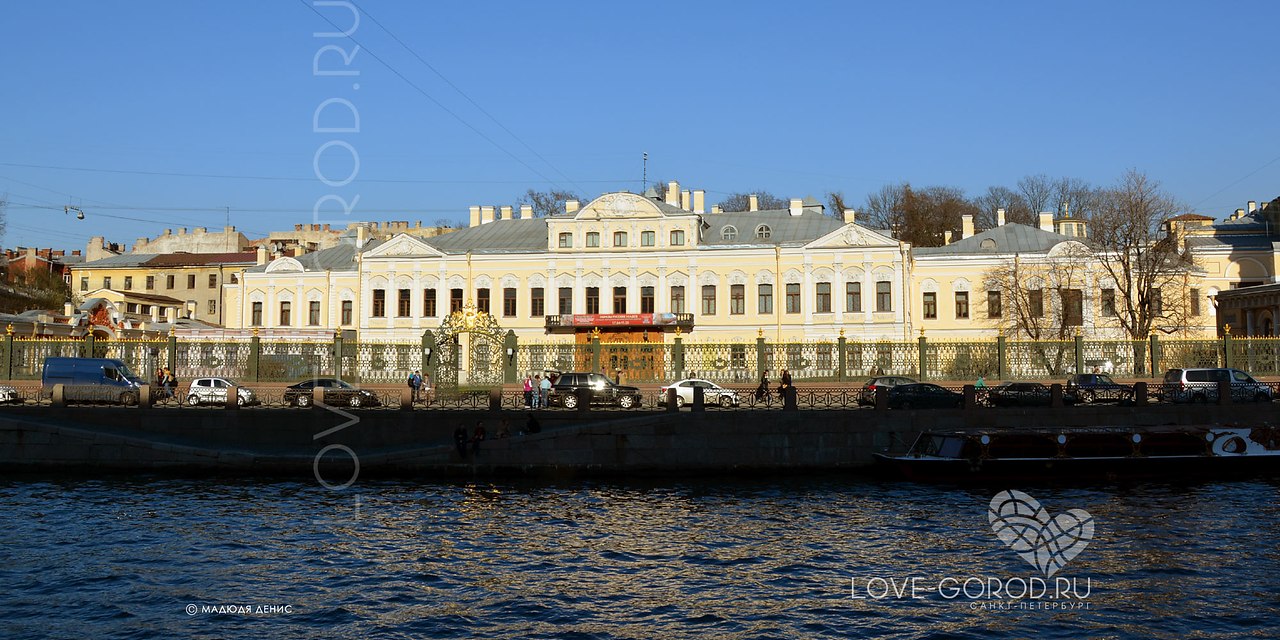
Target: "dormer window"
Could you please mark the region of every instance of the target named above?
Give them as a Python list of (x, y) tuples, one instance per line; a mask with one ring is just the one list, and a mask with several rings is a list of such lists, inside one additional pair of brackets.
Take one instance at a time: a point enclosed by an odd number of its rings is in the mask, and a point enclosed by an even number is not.
[(732, 225), (727, 225), (721, 229), (721, 236), (722, 240), (729, 241), (735, 240), (737, 236), (737, 229)]
[(600, 236), (598, 232), (588, 232), (586, 235), (586, 247), (590, 248), (599, 247), (600, 245)]
[(768, 225), (762, 224), (755, 228), (755, 235), (757, 239), (769, 239), (771, 236), (771, 229)]
[(558, 234), (558, 248), (572, 248), (573, 245), (572, 240), (572, 234), (568, 232), (563, 232)]

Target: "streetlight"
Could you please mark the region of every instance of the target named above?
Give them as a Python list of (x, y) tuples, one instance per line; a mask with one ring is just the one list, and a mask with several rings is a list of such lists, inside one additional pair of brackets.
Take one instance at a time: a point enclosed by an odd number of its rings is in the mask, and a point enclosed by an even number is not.
[(85, 214), (81, 208), (68, 205), (64, 205), (64, 214), (69, 214), (69, 212), (73, 210), (77, 212), (77, 216), (76, 216), (78, 220), (85, 220)]

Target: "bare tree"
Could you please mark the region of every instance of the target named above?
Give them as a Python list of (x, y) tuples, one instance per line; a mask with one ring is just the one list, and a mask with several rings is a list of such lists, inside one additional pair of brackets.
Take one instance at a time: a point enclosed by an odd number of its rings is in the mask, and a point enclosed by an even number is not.
[(572, 192), (560, 190), (538, 191), (529, 188), (524, 196), (518, 199), (517, 203), (521, 205), (532, 205), (534, 217), (544, 217), (565, 213), (565, 202), (571, 200), (583, 202), (583, 198)]
[(1096, 265), (1114, 288), (1114, 316), (1108, 317), (1132, 340), (1143, 340), (1154, 330), (1172, 333), (1187, 329), (1190, 303), (1184, 293), (1194, 262), (1190, 253), (1181, 249), (1177, 237), (1164, 233), (1163, 223), (1180, 212), (1184, 207), (1161, 188), (1158, 182), (1135, 170), (1128, 170), (1115, 186), (1097, 191), (1096, 209), (1090, 219), (1090, 240), (1097, 248)]
[(896, 231), (902, 228), (905, 222), (905, 214), (903, 206), (904, 194), (910, 191), (909, 183), (903, 183), (886, 185), (868, 195), (864, 206), (867, 224), (875, 228)]
[(721, 210), (727, 212), (749, 211), (749, 195), (757, 195), (759, 209), (765, 210), (788, 209), (790, 200), (783, 199), (763, 190), (732, 193), (719, 203)]
[(830, 191), (826, 195), (828, 206), (827, 214), (842, 219), (844, 210), (851, 208), (847, 204), (843, 191)]
[(6, 228), (7, 218), (8, 194), (0, 195), (0, 237), (4, 236)]
[(875, 227), (891, 229), (897, 238), (916, 246), (940, 246), (945, 243), (945, 231), (957, 233), (961, 230), (961, 216), (967, 214), (977, 214), (978, 210), (964, 195), (963, 191), (954, 187), (936, 186), (914, 189), (908, 182), (896, 185), (889, 185), (869, 195), (866, 203), (867, 221)]
[(997, 226), (998, 209), (1005, 209), (1005, 223), (1035, 224), (1035, 217), (1025, 199), (1020, 193), (1003, 186), (991, 186), (983, 194), (973, 199), (973, 204), (979, 211), (976, 223), (979, 228), (988, 229)]
[(1074, 350), (1068, 342), (1084, 324), (1085, 294), (1088, 289), (1088, 274), (1092, 251), (1080, 242), (1068, 241), (1046, 256), (1014, 256), (1001, 265), (984, 272), (983, 283), (987, 292), (997, 292), (999, 309), (995, 317), (988, 317), (991, 323), (1013, 338), (1036, 341), (1029, 346), (1031, 356), (1048, 372), (1056, 375), (1064, 372)]
[(1019, 180), (1016, 186), (1019, 193), (1023, 198), (1033, 218), (1040, 212), (1055, 211), (1053, 199), (1057, 190), (1056, 181), (1043, 174), (1025, 176)]
[(434, 226), (445, 229), (450, 229), (455, 227), (457, 223), (453, 220), (448, 218), (439, 218), (434, 222)]
[(1054, 197), (1057, 203), (1057, 213), (1080, 219), (1090, 219), (1098, 208), (1098, 191), (1086, 182), (1076, 178), (1063, 177), (1056, 182)]

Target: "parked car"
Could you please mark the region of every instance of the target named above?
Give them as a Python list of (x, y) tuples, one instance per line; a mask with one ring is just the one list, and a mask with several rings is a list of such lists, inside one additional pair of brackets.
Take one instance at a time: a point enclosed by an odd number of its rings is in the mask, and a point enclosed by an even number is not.
[(879, 376), (869, 379), (863, 386), (857, 400), (859, 405), (869, 406), (873, 406), (875, 402), (876, 389), (879, 387), (892, 388), (899, 385), (910, 384), (915, 384), (918, 382), (911, 378), (903, 376)]
[(131, 372), (126, 364), (116, 359), (92, 358), (51, 357), (45, 359), (42, 371), (42, 393), (46, 396), (51, 396), (54, 386), (60, 384), (64, 386), (64, 397), (68, 400), (110, 402), (131, 405), (138, 403), (139, 388), (144, 382)]
[(963, 406), (963, 394), (942, 387), (931, 383), (922, 383), (901, 384), (891, 387), (888, 392), (888, 406), (892, 409), (946, 408), (959, 408)]
[(1185, 369), (1170, 369), (1165, 373), (1162, 399), (1169, 402), (1217, 402), (1219, 382), (1226, 381), (1230, 383), (1232, 400), (1236, 402), (1250, 401), (1261, 402), (1271, 402), (1274, 396), (1272, 388), (1267, 384), (1256, 380), (1241, 370), (1230, 368), (1189, 368)]
[[(1114, 373), (1117, 364), (1110, 358), (1097, 358), (1095, 359), (1087, 359), (1083, 361), (1085, 372), (1108, 374)], [(1075, 373), (1074, 362), (1068, 362), (1065, 368), (1067, 373)]]
[[(1032, 382), (1006, 382), (988, 389), (987, 400), (991, 405), (999, 407), (1020, 406), (1026, 407), (1031, 406), (1046, 407), (1051, 405), (1051, 389), (1042, 383)], [(1063, 397), (1063, 404), (1072, 405), (1078, 401), (1074, 394), (1067, 393), (1064, 388)]]
[(1133, 400), (1134, 390), (1132, 385), (1121, 384), (1116, 382), (1108, 375), (1100, 373), (1080, 374), (1068, 376), (1064, 390), (1077, 398), (1080, 403), (1109, 402), (1118, 402), (1127, 403)]
[(237, 387), (237, 405), (244, 406), (259, 404), (260, 400), (253, 391), (246, 387), (240, 386), (235, 382), (225, 378), (211, 377), (193, 378), (188, 393), (187, 404), (191, 406), (198, 406), (202, 404), (216, 404), (221, 405), (226, 403), (228, 388)]
[(668, 389), (674, 388), (676, 392), (676, 402), (678, 407), (693, 404), (694, 388), (703, 388), (704, 403), (710, 405), (714, 404), (727, 408), (739, 405), (739, 397), (736, 391), (724, 388), (712, 382), (701, 379), (685, 379), (663, 387), (659, 391), (659, 401), (665, 404)]
[(320, 378), (300, 382), (286, 388), (284, 399), (286, 403), (292, 406), (304, 407), (311, 406), (313, 389), (322, 388), (325, 405), (337, 406), (342, 405), (353, 407), (378, 406), (380, 402), (376, 394), (371, 391), (360, 389), (343, 380), (330, 378)]
[(578, 390), (589, 389), (592, 393), (591, 404), (618, 406), (624, 409), (639, 407), (641, 403), (641, 393), (637, 387), (616, 384), (603, 374), (593, 373), (570, 372), (561, 374), (554, 382), (548, 394), (548, 406), (560, 406), (571, 409), (578, 407)]
[(24, 400), (15, 387), (4, 385), (0, 385), (0, 403), (8, 404), (9, 403), (20, 404), (24, 402)]

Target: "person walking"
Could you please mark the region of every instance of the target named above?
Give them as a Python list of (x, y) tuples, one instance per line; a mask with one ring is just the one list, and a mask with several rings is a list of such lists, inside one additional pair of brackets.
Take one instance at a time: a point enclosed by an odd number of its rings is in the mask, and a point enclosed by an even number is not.
[(542, 379), (539, 386), (540, 406), (544, 408), (548, 406), (549, 399), (549, 395), (552, 385), (550, 374)]
[(420, 390), (422, 382), (422, 379), (419, 371), (415, 370), (410, 375), (408, 378), (407, 383), (411, 391), (411, 402), (416, 403), (419, 399)]
[(785, 404), (787, 394), (793, 385), (792, 377), (788, 369), (784, 368), (781, 373), (780, 380), (780, 385), (778, 389), (778, 393), (780, 400)]
[(762, 372), (759, 384), (755, 392), (755, 400), (758, 402), (767, 402), (769, 395), (769, 381), (767, 375), (767, 371)]
[(432, 389), (430, 375), (428, 374), (422, 374), (421, 379), (420, 388), (424, 404), (429, 405), (432, 400)]
[(523, 382), (523, 390), (524, 406), (527, 408), (533, 408), (533, 401), (532, 397), (533, 393), (533, 386), (532, 377), (527, 374)]

